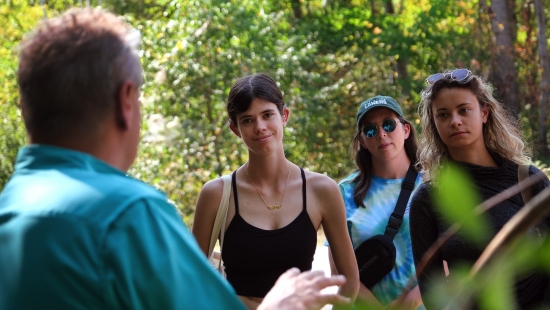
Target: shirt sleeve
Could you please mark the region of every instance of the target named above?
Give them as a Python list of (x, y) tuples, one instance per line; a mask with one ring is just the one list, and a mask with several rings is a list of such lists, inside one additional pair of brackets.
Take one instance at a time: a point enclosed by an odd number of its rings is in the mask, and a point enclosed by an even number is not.
[(542, 175), (543, 179), (539, 182), (532, 186), (533, 191), (532, 195), (533, 197), (542, 191), (550, 185), (550, 180), (546, 177), (542, 171), (535, 167), (530, 165), (529, 170), (529, 174), (530, 176), (537, 175), (537, 176)]
[[(439, 235), (436, 217), (434, 213), (429, 184), (425, 183), (420, 185), (417, 192), (413, 197), (410, 204), (410, 228), (412, 248), (415, 266), (418, 273), (419, 264), (423, 257), (430, 247), (437, 239)], [(439, 250), (432, 259), (430, 263), (426, 266), (417, 279), (423, 301), (426, 305), (426, 298), (429, 286), (437, 276), (443, 274), (442, 259)]]
[(106, 295), (111, 302), (114, 309), (245, 309), (243, 304), (239, 301), (230, 285), (210, 266), (190, 233), (177, 213), (174, 207), (161, 199), (142, 199), (132, 204), (111, 226), (105, 238), (103, 252), (105, 265), (103, 266)]
[[(542, 171), (535, 167), (531, 165), (529, 168), (529, 175), (532, 176), (542, 176), (542, 180), (538, 182), (531, 187), (532, 189), (532, 193), (531, 198), (535, 197), (537, 195), (543, 191), (550, 185), (550, 181), (548, 178)], [(547, 233), (550, 228), (550, 215), (547, 215), (544, 219), (544, 225), (545, 227), (543, 228)]]

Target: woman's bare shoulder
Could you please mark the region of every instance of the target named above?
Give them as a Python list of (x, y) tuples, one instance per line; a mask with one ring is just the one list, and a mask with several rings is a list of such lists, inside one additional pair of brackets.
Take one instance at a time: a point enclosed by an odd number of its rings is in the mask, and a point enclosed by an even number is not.
[(335, 190), (339, 192), (338, 186), (335, 180), (326, 175), (319, 173), (304, 170), (308, 187), (309, 187), (316, 193), (325, 193), (330, 192)]
[(327, 175), (315, 172), (304, 170), (306, 178), (306, 179), (312, 183), (319, 185), (319, 186), (336, 184), (336, 183), (333, 179), (328, 176)]
[(209, 193), (217, 192), (223, 189), (223, 181), (221, 177), (218, 177), (218, 178), (210, 180), (204, 184), (201, 190), (201, 194), (202, 192)]
[(205, 206), (216, 206), (220, 203), (224, 185), (222, 177), (211, 180), (204, 184), (199, 195), (199, 199), (197, 205), (198, 208)]

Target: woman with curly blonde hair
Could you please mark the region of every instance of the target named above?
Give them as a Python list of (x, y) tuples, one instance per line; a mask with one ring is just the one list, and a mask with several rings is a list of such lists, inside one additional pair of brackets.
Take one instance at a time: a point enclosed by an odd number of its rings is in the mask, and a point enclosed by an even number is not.
[(490, 112), (483, 127), (483, 140), (488, 151), (499, 154), (517, 164), (525, 164), (529, 162), (528, 151), (523, 140), (516, 121), (492, 95), (493, 90), (492, 86), (485, 82), (479, 77), (472, 74), (466, 69), (458, 69), (456, 74), (467, 74), (462, 81), (450, 76), (450, 72), (434, 74), (431, 78), (446, 77), (433, 83), (428, 82), (428, 87), (421, 93), (422, 99), (419, 110), (421, 117), (421, 127), (424, 138), (420, 141), (419, 158), (419, 166), (423, 167), (425, 181), (433, 179), (438, 168), (449, 155), (447, 147), (438, 133), (433, 110), (433, 102), (437, 94), (444, 88), (449, 89), (454, 86), (469, 90), (477, 99), (480, 105), (487, 108)]
[[(438, 170), (450, 162), (460, 167), (471, 177), (473, 188), (478, 191), (483, 201), (490, 198), (518, 182), (518, 166), (526, 164), (531, 160), (526, 154), (527, 150), (516, 122), (510, 114), (492, 95), (492, 87), (478, 76), (464, 68), (432, 75), (427, 80), (427, 87), (423, 90), (419, 110), (423, 135), (418, 155), (418, 164), (423, 170), (424, 182), (412, 199), (410, 209), (410, 230), (415, 264), (419, 263), (423, 256), (436, 239), (448, 229), (450, 225), (443, 217), (438, 206), (432, 198), (432, 194), (438, 182)], [(419, 277), (418, 282), (423, 300), (430, 302), (425, 297), (434, 278), (443, 273), (446, 262), (451, 274), (454, 267), (465, 263), (473, 264), (481, 254), (486, 244), (480, 246), (468, 240), (460, 232), (446, 242), (434, 256), (431, 262)], [(517, 305), (522, 309), (530, 308), (550, 299), (550, 291), (546, 290), (548, 280), (545, 274), (534, 273), (517, 281), (515, 289)], [(520, 193), (498, 204), (486, 213), (490, 224), (488, 230), (491, 235), (485, 240), (490, 240), (525, 204)], [(531, 187), (532, 194), (536, 195), (550, 184), (547, 177)], [(536, 167), (529, 166), (529, 175), (542, 174)]]

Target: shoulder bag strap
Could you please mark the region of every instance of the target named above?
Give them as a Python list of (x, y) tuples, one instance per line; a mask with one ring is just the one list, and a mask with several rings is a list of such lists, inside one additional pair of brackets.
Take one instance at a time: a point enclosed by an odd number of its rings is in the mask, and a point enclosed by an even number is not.
[(231, 182), (230, 175), (223, 175), (221, 178), (223, 182), (223, 189), (222, 196), (213, 227), (209, 246), (209, 250), (210, 256), (214, 249), (216, 242), (221, 231), (220, 244), (220, 249), (223, 244), (223, 240), (225, 229), (226, 220), (230, 194), (231, 190)]
[[(518, 183), (522, 182), (524, 180), (529, 179), (529, 165), (518, 165)], [(531, 187), (528, 187), (521, 191), (521, 195), (524, 203), (524, 205), (528, 203), (530, 201), (532, 196)]]
[(418, 174), (415, 168), (411, 164), (408, 170), (399, 195), (394, 211), (390, 217), (384, 235), (388, 236), (392, 240), (393, 240), (398, 231), (398, 230), (401, 225), (403, 220), (403, 216), (410, 196), (414, 188), (416, 180)]

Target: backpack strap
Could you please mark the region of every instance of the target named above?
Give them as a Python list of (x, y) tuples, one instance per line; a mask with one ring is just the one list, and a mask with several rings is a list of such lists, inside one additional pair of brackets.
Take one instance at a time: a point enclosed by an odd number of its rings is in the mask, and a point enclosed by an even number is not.
[(410, 165), (401, 189), (400, 194), (397, 201), (396, 206), (392, 214), (389, 219), (384, 235), (388, 236), (392, 240), (393, 240), (398, 231), (398, 230), (401, 225), (403, 220), (403, 216), (411, 194), (414, 189), (415, 183), (418, 173), (414, 167)]
[(214, 249), (217, 240), (220, 239), (220, 249), (223, 245), (223, 244), (227, 214), (229, 203), (229, 199), (231, 191), (231, 175), (223, 175), (221, 178), (223, 182), (223, 186), (222, 197), (219, 205), (214, 224), (211, 235), (209, 247), (209, 255), (211, 255)]
[[(520, 183), (524, 180), (529, 179), (529, 165), (518, 165), (518, 183)], [(532, 194), (531, 187), (527, 187), (521, 191), (521, 195), (525, 206), (531, 199), (532, 198)]]

